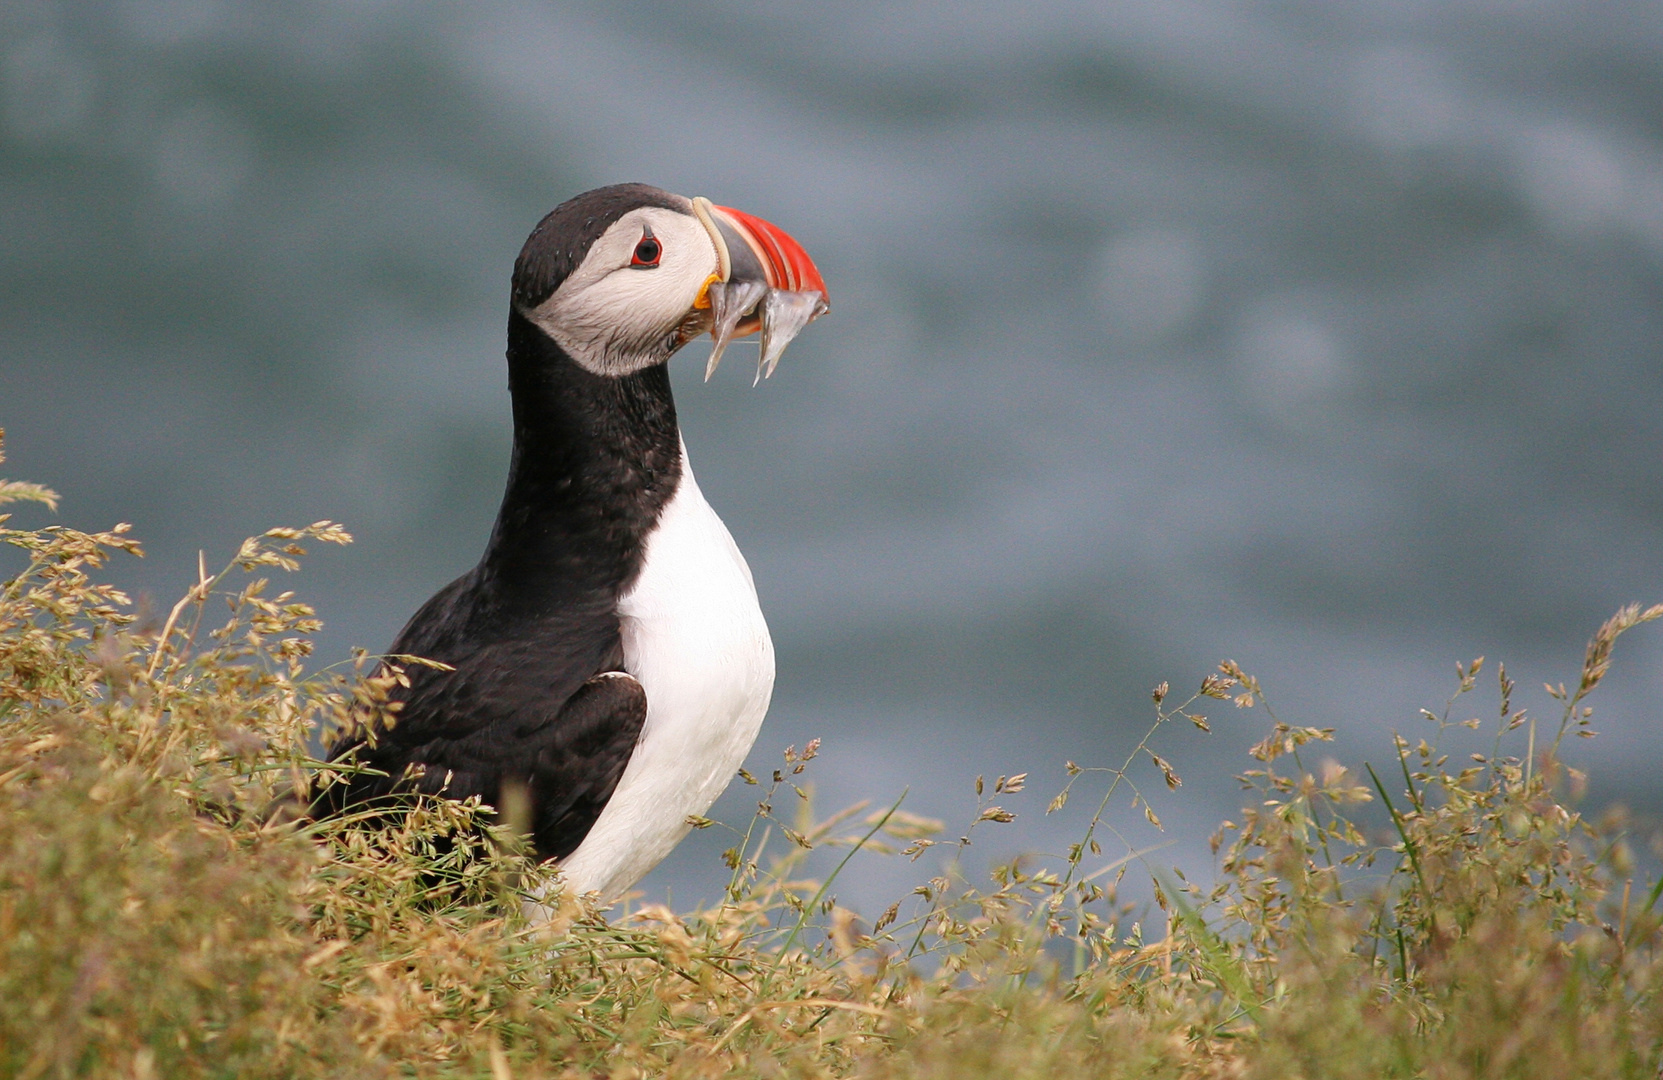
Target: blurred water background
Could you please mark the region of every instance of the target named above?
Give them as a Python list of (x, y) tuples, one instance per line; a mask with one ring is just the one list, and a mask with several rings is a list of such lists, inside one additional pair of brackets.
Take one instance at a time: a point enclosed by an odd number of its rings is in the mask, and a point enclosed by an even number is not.
[[(251, 531), (330, 517), (348, 523), (359, 543), (318, 555), (293, 582), (327, 619), (320, 658), (384, 647), (411, 610), (478, 557), (500, 494), (510, 437), (502, 351), (510, 264), (532, 223), (571, 193), (638, 179), (760, 213), (798, 236), (829, 280), (834, 312), (792, 345), (776, 378), (752, 390), (743, 351), (703, 386), (703, 344), (675, 362), (678, 402), (699, 481), (749, 556), (780, 653), (776, 702), (750, 765), (766, 772), (786, 744), (826, 740), (810, 776), (826, 809), (863, 797), (947, 819), (955, 836), (975, 811), (974, 775), (1029, 771), (1014, 825), (978, 828), (973, 855), (1058, 848), (1079, 831), (1081, 802), (1045, 819), (1065, 762), (1117, 764), (1147, 726), (1152, 685), (1192, 686), (1223, 656), (1259, 674), (1284, 719), (1339, 728), (1338, 760), (1388, 759), (1388, 731), (1430, 734), (1415, 709), (1442, 703), (1457, 659), (1504, 658), (1525, 689), (1573, 677), (1586, 636), (1620, 603), (1663, 599), (1663, 8), (1651, 2), (1360, 2), (495, 4), (15, 0), (0, 7), (0, 403), (13, 477), (48, 482), (66, 496), (61, 520), (87, 528), (130, 520), (151, 554), (115, 576), (163, 603)], [(1570, 752), (1594, 776), (1588, 802), (1661, 810), (1663, 635), (1641, 631), (1622, 648), (1590, 741)], [(1150, 859), (1207, 874), (1206, 835), (1240, 804), (1235, 775), (1266, 717), (1222, 708), (1211, 735), (1175, 730), (1159, 744), (1187, 784), (1154, 800), (1173, 846)], [(716, 830), (698, 834), (645, 883), (651, 898), (711, 899), (725, 880)], [(840, 894), (872, 911), (923, 876), (919, 867), (857, 862)], [(1113, 818), (1137, 845), (1153, 836), (1121, 797)], [(736, 788), (715, 813), (742, 821), (753, 791)], [(1538, 688), (1520, 700), (1555, 717)]]

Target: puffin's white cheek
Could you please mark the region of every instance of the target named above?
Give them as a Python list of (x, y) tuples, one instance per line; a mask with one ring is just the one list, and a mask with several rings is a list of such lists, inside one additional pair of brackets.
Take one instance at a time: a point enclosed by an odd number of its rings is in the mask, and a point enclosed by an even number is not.
[(658, 269), (647, 271), (619, 270), (579, 293), (563, 298), (556, 312), (540, 312), (539, 324), (574, 360), (597, 374), (622, 375), (663, 361), (687, 339), (680, 331), (693, 309), (696, 290)]
[(633, 318), (625, 316), (627, 320), (641, 324), (655, 326), (675, 323), (693, 306), (694, 294), (683, 287), (678, 278), (664, 272), (669, 268), (665, 267), (654, 271), (632, 272), (616, 276), (625, 278), (622, 304), (635, 313)]
[[(579, 364), (600, 375), (618, 376), (664, 362), (675, 349), (695, 335), (704, 312), (694, 307), (701, 291), (716, 271), (716, 251), (700, 224), (689, 215), (653, 208), (622, 218), (591, 250), (582, 263), (548, 299), (527, 315)], [(661, 246), (662, 258), (652, 268), (635, 268), (629, 265), (643, 236), (648, 230)]]
[(664, 288), (675, 283), (666, 280), (656, 271), (627, 271), (614, 275), (587, 297), (583, 321), (599, 333), (610, 337), (614, 346), (630, 347), (656, 339), (674, 329), (692, 307), (693, 295), (681, 295), (683, 290)]

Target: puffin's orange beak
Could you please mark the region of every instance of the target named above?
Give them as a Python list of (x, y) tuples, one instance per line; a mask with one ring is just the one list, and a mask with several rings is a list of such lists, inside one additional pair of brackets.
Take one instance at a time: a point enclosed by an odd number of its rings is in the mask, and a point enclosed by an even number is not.
[(801, 245), (782, 229), (760, 218), (729, 207), (713, 206), (715, 210), (746, 243), (761, 262), (769, 287), (789, 291), (813, 291), (830, 300), (825, 284), (816, 266)]
[(699, 198), (692, 200), (695, 213), (710, 234), (718, 256), (718, 271), (699, 299), (712, 308), (712, 336), (715, 341), (705, 374), (708, 381), (730, 341), (761, 329), (758, 379), (772, 374), (786, 346), (814, 319), (829, 310), (829, 297), (822, 276), (802, 246), (785, 231), (761, 218)]

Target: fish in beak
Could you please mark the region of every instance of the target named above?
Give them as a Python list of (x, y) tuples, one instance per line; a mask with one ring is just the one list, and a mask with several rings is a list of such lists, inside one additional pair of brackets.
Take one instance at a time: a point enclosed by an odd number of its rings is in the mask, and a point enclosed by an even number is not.
[(698, 304), (711, 308), (711, 334), (715, 343), (706, 366), (705, 379), (711, 378), (729, 342), (760, 330), (761, 343), (756, 380), (772, 375), (786, 346), (812, 321), (829, 310), (829, 297), (822, 277), (807, 253), (789, 234), (763, 219), (696, 197), (692, 200), (695, 214), (709, 233), (717, 252), (718, 270), (707, 284)]

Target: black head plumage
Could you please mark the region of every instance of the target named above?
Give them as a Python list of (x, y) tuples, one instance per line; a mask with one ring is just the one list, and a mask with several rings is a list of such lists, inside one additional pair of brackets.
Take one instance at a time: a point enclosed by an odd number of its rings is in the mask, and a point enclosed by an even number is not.
[(623, 183), (594, 189), (566, 201), (547, 214), (530, 234), (515, 263), (512, 281), (512, 296), (515, 306), (528, 311), (543, 303), (578, 266), (593, 243), (622, 216), (632, 210), (648, 206), (687, 211), (687, 200), (655, 187), (639, 183)]

